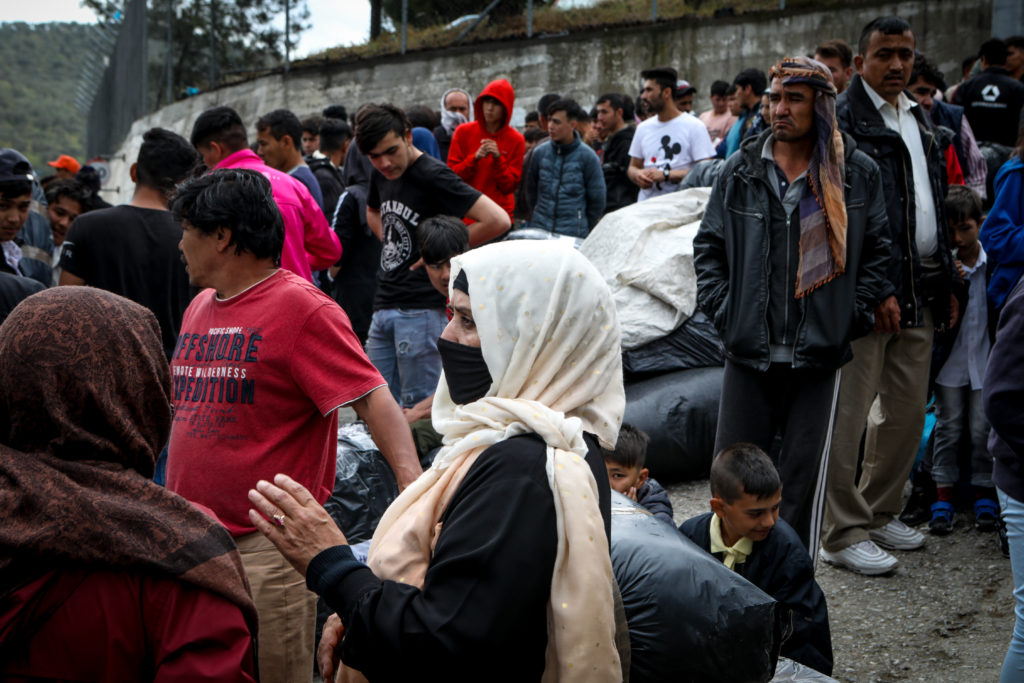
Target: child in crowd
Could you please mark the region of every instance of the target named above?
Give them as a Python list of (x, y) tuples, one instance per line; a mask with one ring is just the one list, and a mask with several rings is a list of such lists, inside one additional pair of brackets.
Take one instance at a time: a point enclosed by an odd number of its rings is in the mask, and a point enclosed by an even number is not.
[[(450, 259), (469, 250), (469, 232), (462, 220), (452, 216), (438, 215), (425, 220), (419, 227), (418, 234), (419, 243), (418, 247), (431, 284), (447, 299), (449, 295)], [(406, 417), (411, 426), (413, 437), (421, 463), (425, 464), (430, 452), (441, 446), (441, 440), (431, 423), (431, 408), (434, 396), (432, 394), (411, 408), (403, 408)]]
[(797, 534), (779, 515), (782, 494), (780, 477), (769, 457), (755, 445), (741, 443), (724, 450), (712, 462), (710, 478), (712, 512), (687, 520), (679, 528), (684, 535), (779, 602), (777, 616), (782, 627), (781, 655), (826, 674), (831, 674), (833, 662), (827, 607), (824, 595), (815, 580), (813, 563)]
[(992, 479), (993, 459), (987, 448), (989, 429), (982, 403), (982, 385), (991, 344), (986, 293), (988, 264), (985, 252), (978, 239), (980, 226), (984, 221), (980, 196), (973, 189), (960, 185), (949, 186), (945, 207), (951, 238), (954, 242), (957, 266), (963, 278), (969, 282), (968, 299), (957, 329), (950, 334), (951, 345), (944, 345), (948, 352), (935, 381), (936, 420), (931, 474), (936, 486), (936, 501), (931, 507), (930, 534), (945, 535), (952, 530), (954, 517), (953, 488), (959, 478), (958, 454), (965, 421), (968, 428), (971, 448), (971, 480), (976, 525), (979, 530), (995, 531), (999, 511)]
[(602, 449), (611, 488), (637, 502), (656, 517), (674, 526), (673, 514), (671, 502), (665, 489), (655, 480), (649, 477), (649, 471), (644, 465), (649, 438), (646, 433), (627, 423), (622, 423), (614, 450)]

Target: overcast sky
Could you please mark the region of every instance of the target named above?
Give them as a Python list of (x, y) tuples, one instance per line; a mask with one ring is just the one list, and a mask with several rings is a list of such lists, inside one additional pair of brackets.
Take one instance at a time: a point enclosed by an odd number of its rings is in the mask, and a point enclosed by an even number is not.
[[(307, 0), (311, 16), (311, 28), (303, 33), (293, 55), (298, 58), (320, 50), (338, 45), (358, 44), (367, 40), (369, 29), (369, 0)], [(79, 6), (79, 0), (46, 0), (42, 2), (21, 2), (14, 0), (0, 0), (0, 20), (9, 22), (22, 21), (32, 23), (55, 21), (70, 21), (93, 23), (96, 17), (92, 11)], [(282, 14), (279, 23), (283, 29), (284, 19)]]

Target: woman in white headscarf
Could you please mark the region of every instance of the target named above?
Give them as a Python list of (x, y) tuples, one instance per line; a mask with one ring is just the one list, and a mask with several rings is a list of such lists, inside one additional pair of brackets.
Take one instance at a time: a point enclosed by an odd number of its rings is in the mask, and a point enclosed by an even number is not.
[(339, 648), (343, 663), (372, 680), (443, 676), (447, 680), (621, 681), (620, 659), (615, 647), (614, 582), (609, 556), (610, 493), (599, 445), (613, 446), (624, 409), (618, 326), (612, 298), (598, 271), (574, 249), (548, 243), (506, 242), (477, 249), (452, 260), (451, 301), (454, 316), (438, 343), (444, 368), (432, 410), (434, 425), (445, 442), (433, 465), (390, 506), (374, 534), (367, 566), (357, 562), (333, 522), (301, 487), (280, 474), (273, 484), (261, 481), (250, 495), (253, 522), (271, 539), (340, 617), (345, 633)]

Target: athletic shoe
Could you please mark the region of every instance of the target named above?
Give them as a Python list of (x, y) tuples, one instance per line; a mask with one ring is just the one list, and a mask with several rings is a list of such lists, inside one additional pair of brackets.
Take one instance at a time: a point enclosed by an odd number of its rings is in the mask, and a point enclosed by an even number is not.
[(948, 535), (953, 529), (953, 525), (955, 512), (955, 508), (951, 503), (944, 501), (938, 501), (931, 505), (932, 515), (928, 527), (929, 533), (935, 535)]
[(891, 573), (898, 565), (897, 559), (877, 546), (873, 541), (867, 540), (852, 545), (834, 552), (830, 552), (822, 548), (819, 553), (822, 560), (829, 564), (847, 569), (856, 573), (869, 576)]
[(893, 519), (883, 527), (869, 530), (869, 537), (878, 545), (889, 550), (915, 550), (923, 547), (925, 543), (925, 536), (919, 532), (909, 527), (898, 519)]

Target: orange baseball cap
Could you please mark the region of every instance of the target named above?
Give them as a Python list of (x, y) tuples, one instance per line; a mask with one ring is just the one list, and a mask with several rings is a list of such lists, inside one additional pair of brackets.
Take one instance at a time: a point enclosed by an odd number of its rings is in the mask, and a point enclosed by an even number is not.
[(48, 161), (47, 164), (52, 167), (64, 169), (73, 174), (77, 173), (81, 167), (80, 163), (72, 157), (63, 153), (54, 161)]

